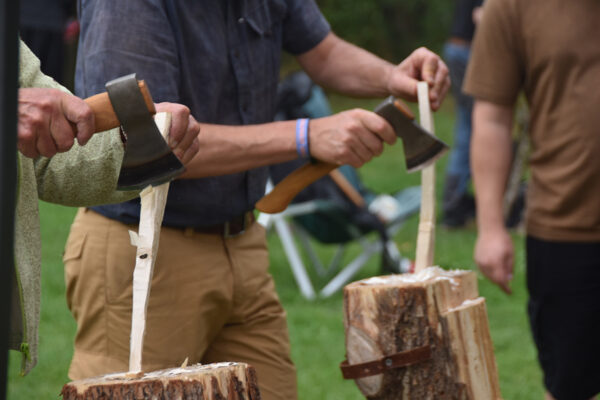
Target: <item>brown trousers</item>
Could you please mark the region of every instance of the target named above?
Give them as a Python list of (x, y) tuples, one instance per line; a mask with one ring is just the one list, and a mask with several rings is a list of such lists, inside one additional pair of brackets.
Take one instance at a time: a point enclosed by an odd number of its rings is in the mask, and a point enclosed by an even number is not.
[[(143, 370), (148, 371), (179, 366), (189, 357), (189, 363), (209, 363), (227, 361), (245, 362), (256, 367), (262, 399), (296, 399), (296, 373), (291, 359), (285, 312), (280, 304), (272, 278), (268, 273), (268, 257), (264, 227), (254, 222), (244, 234), (230, 238), (162, 227), (159, 247), (149, 299), (143, 354)], [(74, 354), (69, 371), (71, 380), (128, 370), (132, 298), (132, 275), (135, 262), (136, 248), (130, 244), (128, 230), (138, 229), (104, 217), (90, 210), (80, 209), (75, 219), (66, 246), (64, 258), (68, 305), (77, 323)]]

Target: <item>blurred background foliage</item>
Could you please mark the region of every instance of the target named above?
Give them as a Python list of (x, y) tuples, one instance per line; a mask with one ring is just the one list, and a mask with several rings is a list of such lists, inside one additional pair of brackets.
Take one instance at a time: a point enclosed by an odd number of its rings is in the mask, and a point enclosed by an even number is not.
[(444, 0), (317, 0), (318, 5), (330, 23), (333, 30), (337, 35), (392, 62), (399, 62), (417, 47), (425, 46), (440, 54), (444, 41), (448, 35), (453, 11), (454, 1)]

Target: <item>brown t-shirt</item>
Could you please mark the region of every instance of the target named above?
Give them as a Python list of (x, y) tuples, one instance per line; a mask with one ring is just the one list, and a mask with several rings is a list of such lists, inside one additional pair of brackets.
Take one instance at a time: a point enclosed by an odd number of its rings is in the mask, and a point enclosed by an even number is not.
[(531, 175), (527, 198), (527, 230), (529, 234), (547, 240), (572, 241), (600, 241), (600, 0), (487, 0), (484, 4), (483, 18), (477, 29), (464, 87), (465, 91), (476, 98), (502, 105), (513, 105), (520, 91), (524, 91), (530, 107), (530, 132), (531, 144), (530, 165)]

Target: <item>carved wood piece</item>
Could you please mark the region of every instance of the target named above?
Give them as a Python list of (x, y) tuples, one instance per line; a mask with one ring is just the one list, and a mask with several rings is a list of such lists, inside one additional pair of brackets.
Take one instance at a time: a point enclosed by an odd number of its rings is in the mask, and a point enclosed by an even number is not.
[[(146, 312), (155, 262), (159, 244), (160, 231), (170, 183), (166, 183), (155, 187), (149, 185), (140, 194), (141, 202), (140, 221), (137, 235), (130, 231), (130, 236), (137, 247), (136, 260), (133, 277), (132, 329), (131, 327), (129, 372), (142, 372), (142, 352), (146, 321)], [(167, 113), (160, 113), (155, 116), (155, 121), (163, 137), (167, 138), (172, 116)]]
[[(428, 267), (434, 265), (435, 229), (435, 162), (422, 170), (421, 177), (421, 202), (415, 261), (415, 272), (419, 272)], [(417, 86), (419, 107), (420, 123), (425, 130), (434, 135), (434, 123), (428, 95), (428, 84), (425, 82), (418, 82)]]

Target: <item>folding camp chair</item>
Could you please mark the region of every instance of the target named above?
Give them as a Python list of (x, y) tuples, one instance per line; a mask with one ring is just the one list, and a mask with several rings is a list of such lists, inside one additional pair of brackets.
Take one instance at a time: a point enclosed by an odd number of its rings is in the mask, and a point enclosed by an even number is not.
[[(372, 215), (376, 219), (375, 209), (383, 203), (386, 211), (378, 210), (380, 215), (384, 215), (387, 221), (379, 223), (383, 230), (379, 235), (372, 235), (377, 229), (370, 218), (354, 218), (356, 210), (341, 202), (334, 195), (331, 199), (319, 197), (312, 200), (304, 198), (293, 202), (283, 213), (270, 215), (262, 213), (257, 220), (267, 228), (274, 227), (279, 236), (296, 281), (303, 296), (309, 299), (316, 298), (315, 289), (301, 255), (301, 250), (306, 255), (317, 274), (323, 277), (335, 274), (318, 293), (322, 297), (327, 297), (333, 294), (348, 282), (376, 255), (381, 255), (381, 267), (384, 273), (397, 273), (408, 272), (412, 267), (411, 261), (401, 255), (393, 238), (409, 217), (418, 212), (420, 204), (420, 186), (407, 188), (391, 196), (386, 195), (378, 196), (370, 192), (364, 196), (367, 206), (361, 213)], [(313, 245), (314, 241), (334, 245), (338, 248), (326, 267), (320, 259)], [(341, 265), (345, 251), (350, 243), (358, 243), (362, 251), (345, 265)], [(331, 190), (336, 190), (335, 183), (326, 177), (312, 186), (332, 186)], [(346, 175), (353, 173), (350, 167), (342, 167)], [(272, 181), (268, 182), (267, 192), (272, 188)]]
[[(336, 292), (358, 272), (376, 254), (381, 255), (383, 272), (405, 272), (410, 269), (411, 262), (401, 256), (392, 238), (408, 218), (420, 209), (420, 187), (411, 187), (391, 195), (377, 195), (362, 185), (357, 172), (351, 166), (344, 166), (317, 181), (300, 193), (284, 212), (274, 215), (260, 214), (258, 221), (268, 228), (274, 226), (281, 240), (295, 278), (302, 293), (307, 298), (315, 298), (315, 290), (301, 257), (295, 239), (306, 254), (317, 273), (324, 276), (337, 272), (320, 291), (320, 295), (326, 297)], [(322, 89), (313, 83), (304, 72), (296, 72), (287, 76), (278, 86), (278, 106), (276, 120), (286, 120), (306, 117), (315, 118), (323, 117), (331, 114), (329, 103)], [(267, 193), (273, 185), (302, 164), (302, 159), (270, 167), (271, 179), (267, 186)], [(326, 268), (321, 261), (311, 243), (313, 239), (323, 243), (337, 245), (337, 250)], [(341, 267), (342, 257), (348, 244), (356, 242), (360, 244), (363, 251), (346, 265)], [(372, 232), (378, 232), (377, 238), (373, 238)]]

